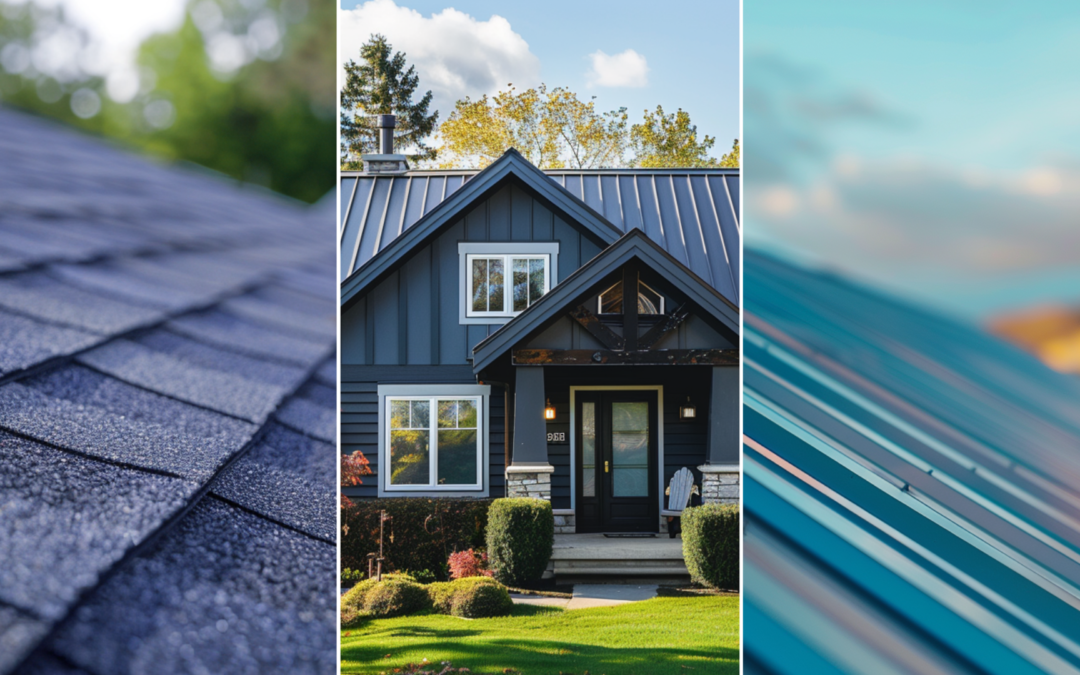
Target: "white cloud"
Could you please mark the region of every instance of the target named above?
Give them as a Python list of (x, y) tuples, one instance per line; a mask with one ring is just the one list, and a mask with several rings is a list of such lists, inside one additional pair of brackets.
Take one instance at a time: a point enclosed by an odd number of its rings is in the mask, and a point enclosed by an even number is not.
[(534, 86), (540, 82), (540, 63), (520, 34), (516, 33), (505, 18), (494, 15), (484, 22), (452, 8), (426, 17), (417, 11), (396, 5), (393, 0), (371, 0), (356, 8), (339, 13), (338, 32), (339, 64), (358, 59), (361, 46), (375, 33), (383, 34), (396, 52), (404, 52), (408, 63), (415, 66), (419, 77), (418, 97), (430, 89), (433, 93), (432, 108), (440, 111), (440, 120), (445, 120), (456, 101), (467, 96), (474, 98), (484, 94), (494, 94), (512, 82), (518, 90)]
[(609, 55), (600, 50), (589, 55), (591, 62), (591, 70), (586, 74), (588, 81), (588, 86), (619, 87), (645, 87), (648, 83), (648, 65), (645, 57), (632, 49), (628, 49), (618, 54)]

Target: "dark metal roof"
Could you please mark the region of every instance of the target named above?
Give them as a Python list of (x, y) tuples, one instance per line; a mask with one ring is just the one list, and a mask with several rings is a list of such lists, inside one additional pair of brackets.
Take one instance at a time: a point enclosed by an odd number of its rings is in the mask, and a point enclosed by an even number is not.
[[(739, 302), (740, 229), (739, 220), (739, 171), (730, 169), (637, 169), (629, 170), (552, 170), (544, 172), (553, 182), (608, 221), (620, 234), (639, 227), (653, 240), (738, 306)], [(339, 230), (342, 281), (349, 277), (432, 210), (476, 176), (478, 172), (434, 172), (416, 171), (394, 176), (377, 176), (345, 171), (341, 177), (342, 226)]]
[(744, 352), (745, 653), (747, 673), (1080, 672), (1080, 497), (1080, 381), (1053, 371), (983, 331), (882, 296), (835, 277), (802, 269), (748, 251)]
[(0, 674), (22, 665), (25, 672), (336, 672), (335, 450), (333, 440), (336, 310), (331, 207), (301, 205), (188, 172), (152, 165), (52, 123), (0, 108), (0, 445)]
[(473, 371), (478, 374), (516, 344), (551, 320), (564, 314), (570, 303), (590, 292), (595, 292), (597, 284), (632, 260), (642, 260), (652, 268), (662, 273), (666, 281), (677, 287), (703, 309), (738, 342), (739, 328), (739, 309), (683, 265), (640, 230), (632, 229), (617, 241), (561, 282), (545, 296), (475, 346), (473, 350)]

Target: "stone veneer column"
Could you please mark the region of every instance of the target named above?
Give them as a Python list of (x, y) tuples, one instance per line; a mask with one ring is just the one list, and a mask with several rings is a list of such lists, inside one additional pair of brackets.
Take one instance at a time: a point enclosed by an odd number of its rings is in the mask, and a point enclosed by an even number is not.
[(739, 434), (739, 414), (741, 403), (739, 384), (739, 369), (735, 367), (713, 367), (712, 371), (708, 434), (707, 461), (699, 469), (702, 473), (702, 503), (739, 503), (741, 485), (739, 461), (741, 445)]
[(544, 371), (542, 367), (520, 367), (515, 369), (514, 433), (511, 465), (506, 468), (506, 492), (508, 497), (528, 497), (551, 500), (551, 478), (554, 468), (548, 461), (547, 452), (546, 424), (544, 418)]
[(698, 467), (702, 474), (702, 503), (723, 503), (738, 504), (740, 496), (740, 468), (738, 464), (726, 465), (706, 464)]

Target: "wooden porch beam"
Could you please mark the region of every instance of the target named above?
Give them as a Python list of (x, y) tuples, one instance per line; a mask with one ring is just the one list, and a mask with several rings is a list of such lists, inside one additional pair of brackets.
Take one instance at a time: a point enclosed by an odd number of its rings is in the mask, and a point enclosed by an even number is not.
[(734, 366), (739, 364), (739, 351), (735, 349), (688, 349), (631, 351), (524, 349), (513, 351), (512, 358), (514, 366), (573, 365), (695, 365)]
[(638, 348), (642, 350), (647, 350), (652, 348), (656, 344), (669, 332), (675, 329), (686, 319), (689, 314), (689, 309), (685, 303), (670, 313), (660, 322), (654, 325), (643, 335), (638, 339)]
[(580, 305), (568, 314), (602, 344), (610, 350), (623, 351), (625, 344), (624, 339), (601, 322), (598, 317), (583, 305)]

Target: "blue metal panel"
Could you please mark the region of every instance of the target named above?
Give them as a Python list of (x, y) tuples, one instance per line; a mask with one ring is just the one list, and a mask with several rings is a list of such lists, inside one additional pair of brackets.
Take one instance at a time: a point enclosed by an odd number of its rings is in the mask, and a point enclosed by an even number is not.
[[(746, 272), (750, 294), (746, 308), (744, 413), (746, 536), (746, 661), (775, 673), (806, 672), (807, 662), (827, 663), (830, 672), (1080, 672), (1080, 503), (1075, 490), (1080, 471), (1080, 384), (979, 330), (870, 292), (832, 276), (807, 271), (752, 252)], [(805, 657), (794, 661), (777, 652), (777, 644), (790, 644)]]

